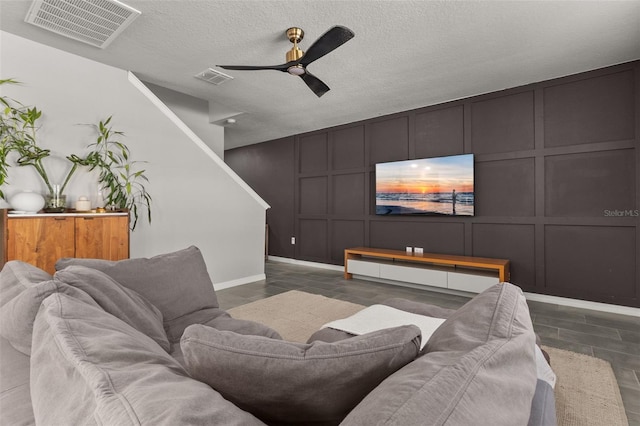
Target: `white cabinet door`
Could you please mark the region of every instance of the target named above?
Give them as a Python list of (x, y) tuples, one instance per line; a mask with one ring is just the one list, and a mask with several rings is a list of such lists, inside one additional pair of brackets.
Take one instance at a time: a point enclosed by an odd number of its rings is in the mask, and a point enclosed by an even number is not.
[(380, 267), (380, 277), (387, 279), (424, 285), (446, 288), (447, 286), (447, 272), (445, 271), (416, 267), (382, 264)]
[(448, 288), (475, 293), (480, 293), (495, 284), (499, 283), (499, 278), (490, 274), (480, 273), (474, 273), (474, 274), (458, 272), (448, 272)]
[(369, 276), (376, 277), (380, 277), (380, 264), (373, 262), (352, 259), (348, 259), (347, 272), (352, 274)]

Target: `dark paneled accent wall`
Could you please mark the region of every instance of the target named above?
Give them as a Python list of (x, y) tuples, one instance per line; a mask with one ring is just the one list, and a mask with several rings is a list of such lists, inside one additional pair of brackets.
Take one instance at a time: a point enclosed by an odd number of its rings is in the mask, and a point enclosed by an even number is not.
[[(271, 228), (270, 254), (323, 263), (342, 264), (345, 247), (364, 246), (403, 249), (407, 246), (423, 247), (427, 252), (506, 258), (512, 261), (512, 281), (525, 291), (640, 307), (640, 61), (443, 104), (372, 119), (227, 151), (225, 155), (229, 164), (273, 206), (267, 217)], [(375, 163), (456, 154), (475, 153), (476, 217), (392, 217), (375, 215)], [(297, 237), (297, 245), (291, 245), (291, 236)]]
[(294, 246), (290, 244), (290, 238), (295, 235), (294, 228), (294, 199), (293, 195), (294, 187), (294, 136), (247, 147), (240, 150), (225, 151), (225, 162), (241, 176), (271, 207), (267, 211), (267, 222), (269, 226), (269, 254), (291, 258), (295, 257)]

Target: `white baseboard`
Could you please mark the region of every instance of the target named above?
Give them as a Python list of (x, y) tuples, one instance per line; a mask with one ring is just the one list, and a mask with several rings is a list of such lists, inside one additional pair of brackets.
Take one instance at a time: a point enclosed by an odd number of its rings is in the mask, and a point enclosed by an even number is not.
[(315, 262), (306, 261), (288, 258), (268, 255), (268, 260), (272, 260), (277, 262), (293, 264), (318, 268), (321, 269), (327, 269), (337, 271), (344, 271), (344, 267), (337, 265), (333, 265)]
[(640, 308), (636, 308), (624, 306), (609, 304), (598, 302), (587, 301), (562, 297), (524, 292), (525, 296), (528, 300), (560, 305), (580, 308), (631, 316), (640, 317)]
[[(579, 308), (624, 315), (640, 317), (640, 308), (636, 308), (597, 302), (587, 301), (562, 297), (525, 292), (525, 296), (528, 300), (546, 303)], [(338, 271), (344, 271), (344, 267), (336, 265), (332, 265), (314, 262), (305, 261), (275, 256), (269, 256), (268, 259), (278, 262), (294, 264)], [(366, 280), (382, 282), (387, 284), (407, 286), (413, 288), (422, 288), (418, 285), (407, 285), (388, 280), (377, 279), (363, 276), (362, 277), (356, 276), (356, 278), (360, 278)], [(429, 287), (428, 290), (445, 293), (469, 296), (474, 294), (452, 290), (444, 289), (434, 287)]]
[(241, 285), (251, 283), (258, 281), (265, 280), (267, 276), (263, 273), (258, 275), (250, 276), (234, 280), (214, 284), (214, 288), (216, 291)]

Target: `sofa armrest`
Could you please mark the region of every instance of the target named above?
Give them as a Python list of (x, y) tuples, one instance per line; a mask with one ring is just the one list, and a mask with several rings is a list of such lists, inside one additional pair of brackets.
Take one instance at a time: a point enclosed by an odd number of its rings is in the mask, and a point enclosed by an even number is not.
[(555, 397), (553, 388), (545, 381), (538, 379), (532, 403), (528, 426), (556, 426), (557, 422), (555, 404)]

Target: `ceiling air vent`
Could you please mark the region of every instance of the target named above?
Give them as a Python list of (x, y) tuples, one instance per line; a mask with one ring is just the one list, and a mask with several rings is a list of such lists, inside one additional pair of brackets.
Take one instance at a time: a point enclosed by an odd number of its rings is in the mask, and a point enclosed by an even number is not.
[(25, 21), (37, 26), (67, 37), (101, 48), (105, 48), (132, 22), (142, 13), (116, 0), (35, 0), (28, 11)]
[(233, 79), (233, 77), (221, 72), (215, 70), (211, 68), (209, 68), (197, 74), (195, 77), (202, 80), (215, 85), (219, 85), (229, 80)]

